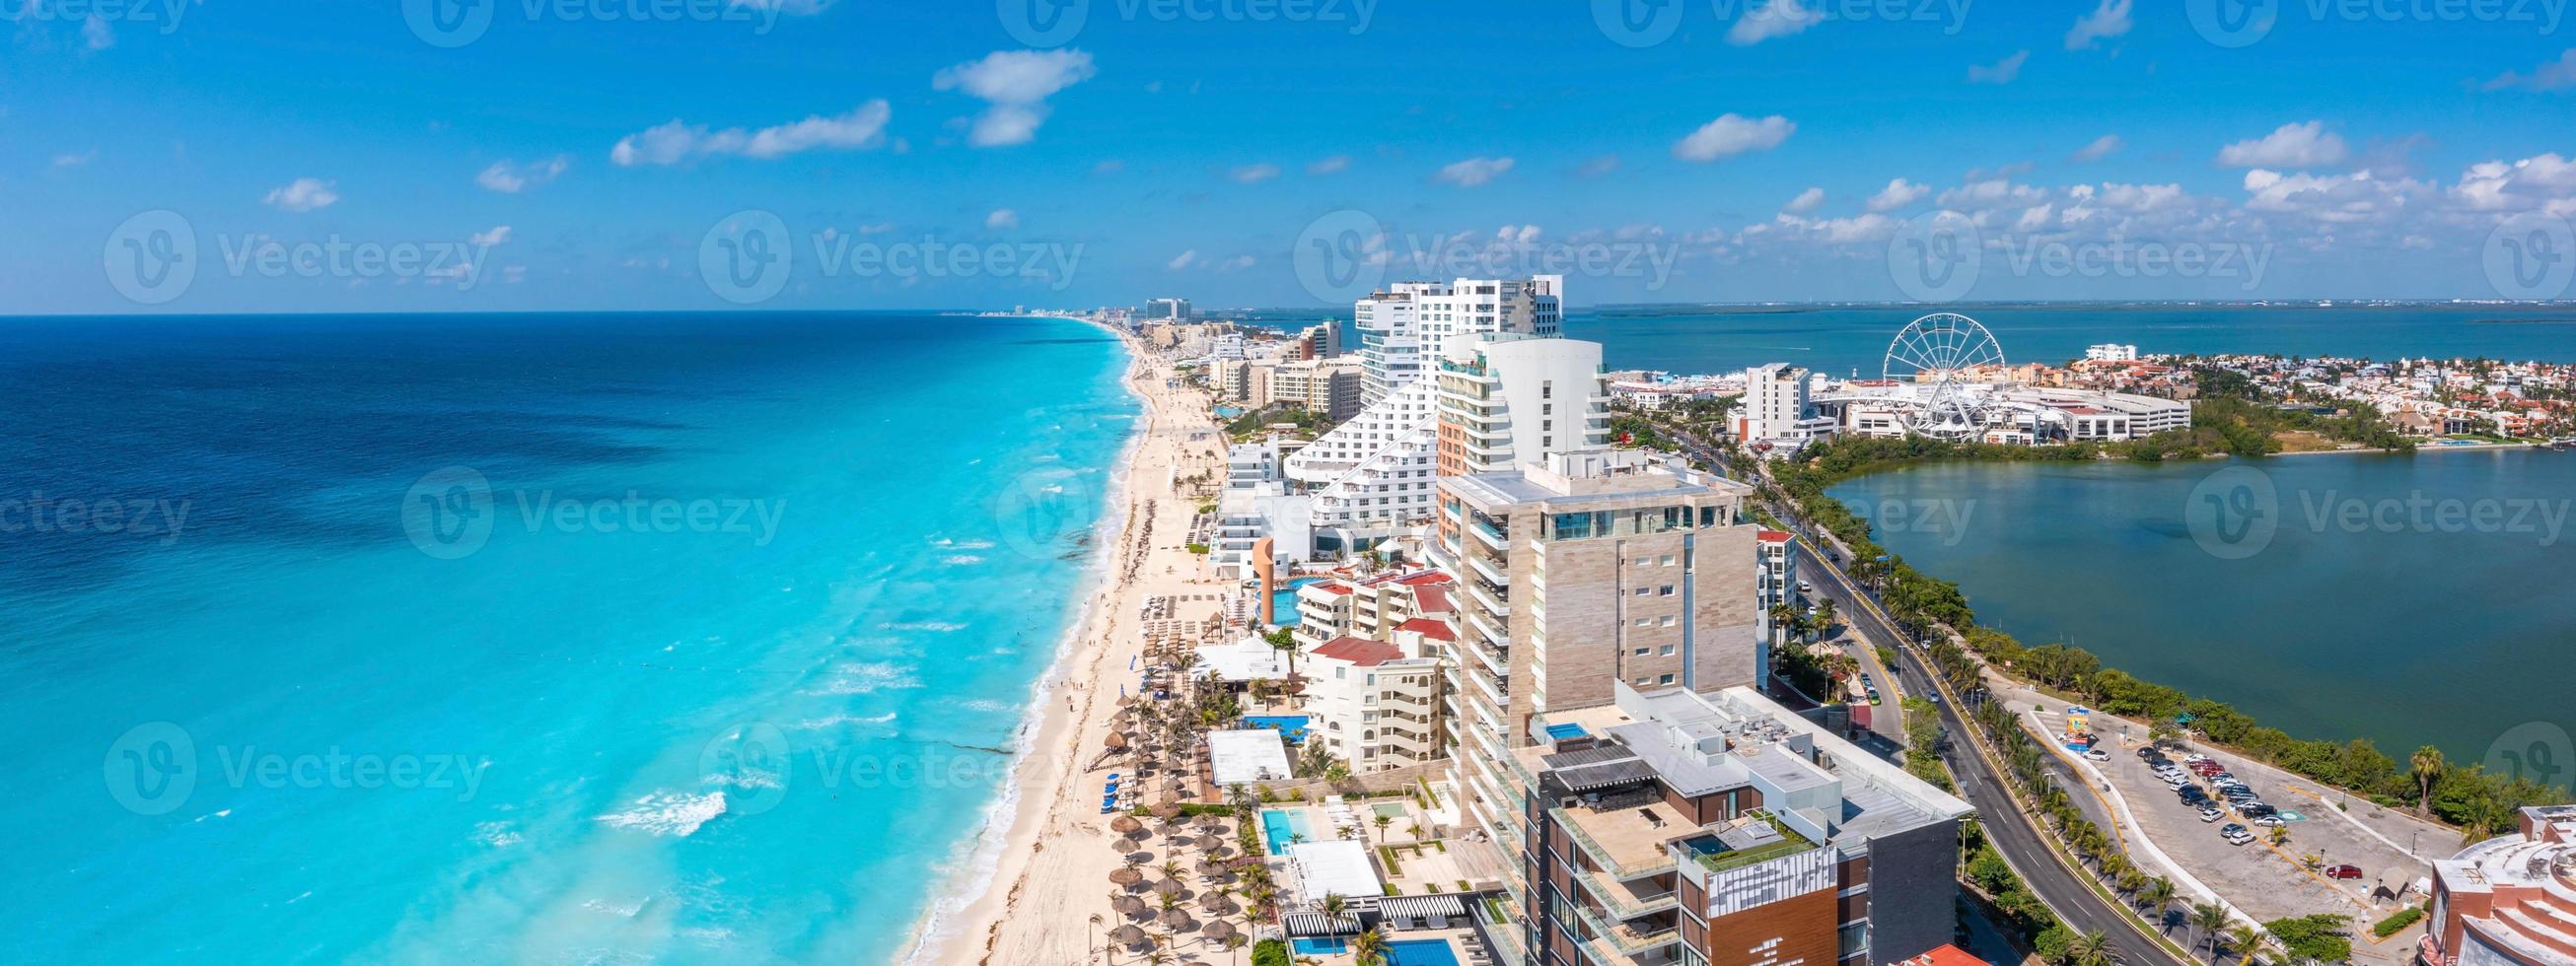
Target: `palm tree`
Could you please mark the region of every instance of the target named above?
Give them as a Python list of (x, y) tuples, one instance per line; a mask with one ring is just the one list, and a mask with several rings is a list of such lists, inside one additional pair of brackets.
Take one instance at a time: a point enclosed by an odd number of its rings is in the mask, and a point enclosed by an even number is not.
[(2084, 933), (2071, 939), (2066, 948), (2067, 961), (2072, 966), (2112, 966), (2110, 939), (2104, 932), (2096, 930)]
[(2268, 942), (2268, 935), (2262, 929), (2249, 925), (2237, 925), (2227, 930), (2225, 936), (2227, 945), (2236, 953), (2241, 963), (2251, 963), (2255, 957), (2261, 953)]
[(1379, 966), (1386, 962), (1387, 944), (1384, 933), (1379, 928), (1371, 928), (1358, 934), (1353, 941), (1353, 949), (1356, 966)]
[(1372, 820), (1379, 832), (1379, 844), (1384, 845), (1386, 830), (1392, 825), (1393, 817), (1383, 814), (1379, 814)]
[(1296, 672), (1295, 660), (1298, 652), (1297, 644), (1288, 628), (1282, 627), (1264, 634), (1264, 640), (1274, 649), (1284, 652), (1287, 658), (1290, 676), (1294, 676)]
[(2420, 748), (2409, 757), (2419, 789), (2419, 814), (2429, 814), (2429, 796), (2430, 788), (2446, 766), (2442, 752), (2434, 746), (2427, 745)]
[(1836, 601), (1832, 598), (1826, 597), (1817, 602), (1816, 621), (1821, 631), (1830, 632), (1836, 621), (1837, 615)]
[(2271, 826), (2268, 832), (2268, 839), (2271, 844), (2277, 846), (2286, 842), (2290, 836), (2286, 826)]
[(1319, 908), (1328, 919), (1339, 919), (1348, 906), (1348, 899), (1340, 893), (1327, 893), (1319, 903)]
[(2175, 885), (2165, 877), (2157, 876), (2149, 879), (2139, 895), (2140, 902), (2155, 910), (2156, 922), (2160, 932), (2166, 928), (2166, 918), (2177, 897)]
[(2191, 925), (2200, 930), (2211, 949), (2211, 960), (2214, 964), (2218, 957), (2221, 931), (2232, 922), (2228, 909), (2222, 902), (2195, 903), (2189, 908), (2188, 920)]

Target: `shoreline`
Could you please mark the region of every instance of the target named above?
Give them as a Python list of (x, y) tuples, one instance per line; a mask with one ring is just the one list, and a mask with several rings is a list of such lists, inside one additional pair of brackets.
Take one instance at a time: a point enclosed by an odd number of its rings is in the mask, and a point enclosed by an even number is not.
[[(1028, 709), (1012, 737), (1022, 759), (1012, 765), (1008, 779), (983, 812), (969, 839), (960, 843), (954, 867), (938, 882), (927, 906), (905, 936), (904, 964), (937, 962), (925, 957), (955, 940), (959, 917), (977, 908), (991, 892), (993, 878), (976, 876), (976, 871), (1002, 864), (1001, 849), (1012, 838), (995, 834), (1017, 829), (1025, 819), (1028, 784), (1028, 754), (1042, 739), (1061, 730), (1066, 712), (1058, 712), (1052, 701), (1071, 682), (1068, 672), (1078, 657), (1113, 588), (1118, 546), (1104, 540), (1093, 547), (1074, 589), (1080, 604), (1059, 639), (1046, 669), (1030, 684)], [(1131, 473), (1149, 433), (1146, 429), (1134, 429), (1104, 472), (1108, 481), (1093, 534), (1124, 534), (1133, 514)], [(1135, 345), (1121, 337), (1121, 354), (1125, 357), (1120, 384), (1137, 405), (1136, 421), (1150, 424), (1152, 402), (1138, 391), (1131, 374), (1145, 358)], [(1066, 316), (1044, 316), (1091, 324), (1087, 320)]]
[(916, 926), (903, 960), (906, 964), (1080, 962), (1091, 958), (1090, 918), (1109, 913), (1105, 875), (1119, 865), (1103, 816), (1096, 815), (1096, 795), (1081, 795), (1082, 780), (1099, 754), (1115, 693), (1131, 676), (1125, 660), (1143, 651), (1136, 615), (1148, 596), (1219, 592), (1223, 584), (1199, 579), (1201, 560), (1180, 545), (1197, 504), (1177, 492), (1182, 468), (1209, 458), (1186, 447), (1192, 420), (1205, 418), (1185, 408), (1185, 392), (1163, 388), (1161, 363), (1127, 332), (1079, 319), (1117, 337), (1128, 360), (1121, 382), (1140, 404), (1140, 422), (1113, 472), (1095, 562), (1099, 583), (1086, 582), (1081, 615), (1060, 644), (1057, 659), (1033, 688), (1031, 716), (1006, 791), (989, 807), (970, 860), (958, 868)]

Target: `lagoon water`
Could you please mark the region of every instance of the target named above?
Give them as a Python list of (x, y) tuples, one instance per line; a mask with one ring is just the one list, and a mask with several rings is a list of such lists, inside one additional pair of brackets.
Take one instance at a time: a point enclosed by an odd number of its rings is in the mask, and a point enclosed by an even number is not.
[[(15, 780), (0, 809), (14, 845), (0, 884), (0, 928), (19, 962), (595, 962), (892, 961), (933, 900), (977, 865), (972, 832), (1000, 799), (1017, 731), (1087, 579), (1087, 535), (1135, 417), (1115, 340), (1073, 322), (932, 315), (719, 315), (17, 320), (0, 329), (1, 495), (54, 508), (32, 527), (28, 502), (0, 510), (0, 763)], [(90, 506), (117, 501), (112, 534)]]
[[(2367, 737), (2397, 759), (2430, 742), (2455, 761), (2491, 761), (2490, 748), (2520, 751), (2553, 728), (2576, 731), (2575, 533), (2566, 513), (2576, 494), (2576, 452), (2432, 452), (2415, 457), (2341, 454), (2162, 464), (1933, 464), (1865, 477), (1834, 487), (1833, 496), (1879, 520), (1880, 542), (1918, 568), (1960, 584), (1980, 618), (2030, 644), (2068, 641), (2141, 678), (2225, 701), (2301, 738)], [(2562, 736), (2550, 777), (2562, 788), (2571, 781)]]

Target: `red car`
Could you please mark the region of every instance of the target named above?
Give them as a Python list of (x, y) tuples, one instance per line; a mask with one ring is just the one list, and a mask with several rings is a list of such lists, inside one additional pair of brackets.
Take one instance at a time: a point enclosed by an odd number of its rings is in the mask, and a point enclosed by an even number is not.
[(2357, 880), (2364, 877), (2363, 872), (2356, 866), (2348, 864), (2342, 864), (2329, 867), (2323, 870), (2325, 875), (2331, 878), (2343, 880)]

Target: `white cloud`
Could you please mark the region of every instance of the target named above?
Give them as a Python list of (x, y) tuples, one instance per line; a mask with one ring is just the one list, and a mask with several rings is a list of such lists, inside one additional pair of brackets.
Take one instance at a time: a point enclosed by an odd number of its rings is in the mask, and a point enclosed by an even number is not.
[(1217, 265), (1216, 272), (1232, 272), (1250, 268), (1256, 263), (1256, 259), (1248, 254), (1237, 256)]
[(1618, 170), (1621, 164), (1619, 157), (1615, 154), (1605, 154), (1587, 160), (1580, 165), (1575, 172), (1579, 177), (1592, 178), (1608, 175)]
[(2216, 159), (2221, 166), (2256, 168), (2301, 168), (2337, 164), (2349, 157), (2347, 145), (2339, 135), (2325, 131), (2319, 121), (2285, 124), (2264, 138), (2237, 142), (2224, 147)]
[(1787, 213), (1802, 214), (1813, 211), (1823, 203), (1827, 193), (1820, 187), (1810, 187), (1788, 202), (1782, 210)]
[(1328, 175), (1348, 170), (1352, 159), (1347, 154), (1337, 154), (1308, 164), (1304, 170), (1310, 175)]
[(522, 165), (506, 160), (496, 162), (479, 173), (475, 179), (477, 184), (489, 190), (505, 193), (516, 193), (530, 187), (547, 183), (562, 174), (569, 167), (569, 155), (559, 155), (554, 158)]
[(1782, 143), (1794, 132), (1796, 125), (1782, 116), (1772, 115), (1756, 120), (1729, 113), (1717, 118), (1674, 144), (1672, 152), (1675, 157), (1689, 161), (1707, 163), (1750, 152), (1771, 150)]
[(2070, 51), (2089, 49), (2099, 40), (2119, 37), (2128, 33), (2132, 26), (2130, 16), (2132, 0), (2102, 0), (2091, 14), (2078, 19), (2065, 36), (2065, 48)]
[(1902, 178), (1891, 179), (1886, 187), (1866, 201), (1866, 208), (1872, 212), (1885, 212), (1907, 207), (1921, 200), (1931, 192), (1929, 186), (1909, 182)]
[(2572, 206), (2571, 199), (2576, 199), (2576, 163), (2553, 152), (2509, 163), (2499, 160), (2480, 163), (2469, 167), (2448, 193), (2455, 202), (2473, 211), (2488, 212), (2541, 208), (2558, 212)]
[(2189, 203), (2188, 197), (2179, 184), (2144, 185), (2114, 183), (2103, 183), (2095, 195), (2102, 205), (2112, 209), (2143, 213), (2175, 208)]
[(1125, 163), (1118, 159), (1106, 159), (1097, 163), (1092, 169), (1092, 173), (1096, 175), (1106, 175), (1118, 173), (1125, 169)]
[(1267, 162), (1233, 168), (1228, 173), (1229, 178), (1238, 183), (1248, 185), (1255, 184), (1278, 177), (1282, 170), (1276, 165)]
[(1185, 251), (1168, 262), (1166, 268), (1171, 271), (1179, 271), (1187, 268), (1194, 264), (1197, 258), (1197, 252), (1193, 249)]
[(1943, 191), (1936, 200), (1939, 207), (1964, 211), (2005, 207), (2025, 207), (2045, 200), (2048, 194), (2045, 190), (2012, 182), (2002, 177), (1969, 183), (1958, 188)]
[(992, 211), (985, 220), (985, 225), (988, 229), (1003, 230), (1019, 228), (1020, 223), (1017, 213), (1011, 209), (1004, 208)]
[(1095, 69), (1091, 55), (1078, 49), (1039, 51), (996, 51), (981, 59), (944, 68), (933, 76), (934, 90), (959, 90), (991, 104), (975, 121), (969, 135), (969, 144), (976, 147), (1008, 146), (1029, 142), (1050, 111), (1045, 99), (1094, 75)]
[(1806, 9), (1796, 0), (1771, 0), (1761, 7), (1749, 10), (1732, 25), (1726, 36), (1728, 43), (1739, 46), (1750, 46), (1769, 39), (1797, 34), (1822, 21), (1823, 15)]
[(289, 184), (268, 192), (262, 202), (285, 211), (302, 213), (327, 207), (341, 198), (336, 192), (336, 183), (312, 178), (298, 178)]
[(471, 236), (471, 243), (478, 247), (490, 247), (499, 245), (508, 241), (511, 236), (512, 228), (508, 225), (499, 225), (485, 232), (477, 233)]
[(2106, 134), (2074, 152), (2072, 159), (2079, 162), (2088, 162), (2097, 161), (2116, 153), (2125, 147), (2125, 142), (2117, 134)]
[(107, 20), (97, 13), (92, 13), (83, 20), (82, 35), (87, 48), (92, 51), (106, 50), (114, 46), (115, 40), (114, 33)]
[(761, 159), (772, 159), (813, 149), (870, 149), (881, 145), (891, 109), (886, 99), (874, 99), (836, 117), (812, 116), (797, 122), (750, 131), (738, 127), (714, 130), (677, 119), (621, 139), (612, 149), (611, 160), (619, 166), (670, 165), (700, 157), (735, 155)]
[(1526, 244), (1535, 242), (1541, 235), (1541, 227), (1535, 224), (1524, 225), (1504, 225), (1497, 232), (1497, 240), (1505, 243)]
[(94, 148), (86, 152), (61, 154), (54, 157), (51, 162), (52, 168), (66, 168), (82, 166), (95, 159), (99, 151)]
[(1777, 216), (1771, 224), (1751, 226), (1746, 230), (1749, 235), (1774, 233), (1790, 239), (1830, 244), (1840, 244), (1883, 241), (1892, 235), (1901, 222), (1886, 214), (1870, 213), (1852, 218), (1830, 219), (1814, 219), (1802, 218), (1784, 213)]
[(2406, 206), (2411, 196), (2422, 193), (2427, 186), (2411, 180), (2380, 180), (2366, 170), (2346, 175), (2315, 176), (2304, 173), (2285, 174), (2260, 168), (2246, 172), (2243, 185), (2251, 195), (2244, 206), (2251, 211), (2297, 215), (2328, 222), (2343, 223), (2375, 221)]
[(1434, 176), (1435, 181), (1465, 188), (1481, 186), (1512, 169), (1515, 162), (1511, 157), (1497, 158), (1478, 157), (1460, 161), (1442, 167)]
[(2576, 48), (2571, 48), (2555, 61), (2545, 62), (2526, 75), (2512, 71), (2508, 71), (2486, 82), (2482, 87), (2490, 91), (2513, 88), (2544, 92), (2576, 88)]
[(2014, 231), (2026, 233), (2040, 231), (2049, 226), (2054, 209), (2052, 204), (2044, 203), (2024, 210), (2015, 225)]
[(1968, 69), (1968, 83), (2008, 84), (2016, 80), (2031, 51), (2024, 49), (2005, 57), (1992, 66), (1971, 65)]

